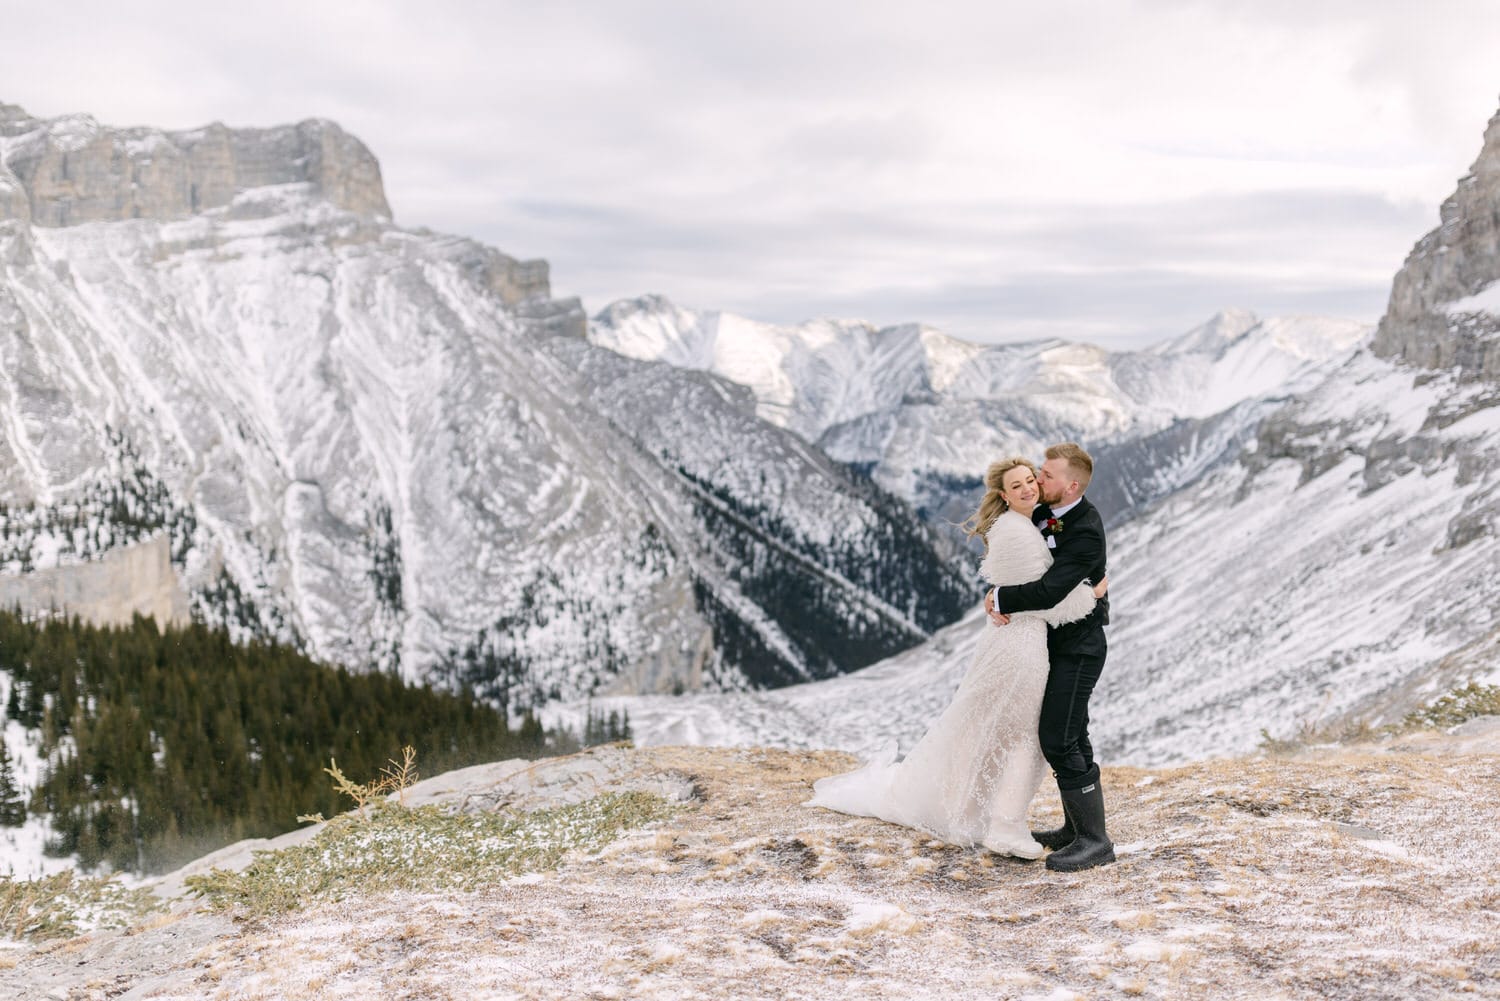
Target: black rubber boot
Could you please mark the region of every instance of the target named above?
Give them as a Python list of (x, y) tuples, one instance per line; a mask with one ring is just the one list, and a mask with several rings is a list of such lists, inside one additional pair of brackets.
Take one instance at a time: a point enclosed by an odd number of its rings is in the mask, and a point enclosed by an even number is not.
[(1060, 790), (1066, 815), (1073, 820), (1076, 836), (1071, 844), (1048, 855), (1046, 861), (1047, 868), (1056, 871), (1077, 871), (1115, 862), (1113, 846), (1106, 833), (1104, 803), (1098, 778), (1079, 790)]
[(1042, 831), (1032, 831), (1032, 838), (1045, 848), (1055, 850), (1065, 847), (1073, 842), (1076, 836), (1072, 818), (1068, 811), (1065, 797), (1063, 803), (1063, 813), (1064, 817), (1062, 825), (1056, 828)]

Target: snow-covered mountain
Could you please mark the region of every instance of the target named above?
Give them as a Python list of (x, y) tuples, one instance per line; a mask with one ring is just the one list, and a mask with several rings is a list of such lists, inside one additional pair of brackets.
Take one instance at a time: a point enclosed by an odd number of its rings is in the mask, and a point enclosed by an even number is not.
[[(1091, 703), (1095, 744), (1104, 760), (1142, 764), (1196, 759), (1251, 750), (1265, 732), (1280, 738), (1353, 722), (1386, 723), (1464, 681), (1500, 682), (1500, 395), (1500, 120), (1490, 121), (1482, 153), (1441, 211), (1441, 225), (1418, 242), (1394, 281), (1389, 306), (1373, 338), (1270, 413), (1252, 399), (1239, 403), (1234, 419), (1191, 425), (1203, 437), (1181, 454), (1229, 453), (1233, 462), (1205, 462), (1193, 483), (1153, 503), (1110, 533), (1111, 616), (1109, 662)], [(627, 706), (639, 742), (688, 741), (842, 747), (865, 752), (893, 737), (910, 746), (956, 686), (986, 622), (973, 613), (920, 647), (848, 677), (766, 693), (677, 700), (632, 700)], [(1152, 451), (1149, 438), (1111, 455), (1119, 463)], [(1189, 345), (1213, 338), (1202, 330), (1187, 338)]]
[[(1225, 311), (1191, 332), (1143, 351), (1116, 352), (1058, 340), (980, 346), (916, 324), (878, 329), (862, 322), (822, 320), (788, 327), (761, 323), (728, 314), (683, 309), (656, 295), (613, 303), (592, 319), (589, 339), (626, 355), (716, 373), (753, 391), (760, 415), (819, 444), (833, 457), (871, 471), (874, 479), (939, 521), (961, 519), (973, 502), (984, 467), (1001, 454), (1038, 454), (1047, 442), (1070, 439), (1084, 440), (1099, 453), (1175, 427), (1177, 432), (1156, 444), (1187, 439), (1214, 441), (1245, 434), (1266, 400), (1282, 400), (1306, 387), (1324, 366), (1347, 355), (1370, 329), (1354, 321), (1313, 317), (1258, 318), (1244, 310)], [(1180, 450), (1153, 455), (1162, 469), (1154, 480), (1117, 481), (1115, 464), (1103, 464), (1098, 491), (1108, 494), (1116, 515), (1180, 486), (1182, 475), (1198, 472), (1205, 452), (1198, 448), (1199, 463), (1179, 461)]]
[(971, 593), (934, 538), (901, 504), (788, 431), (758, 419), (748, 393), (714, 376), (621, 357), (584, 341), (585, 318), (576, 301), (551, 299), (545, 262), (517, 260), (466, 239), (404, 229), (392, 222), (373, 155), (332, 123), (315, 121), (272, 129), (111, 130), (82, 115), (44, 121), (0, 105), (0, 524), (11, 571), (50, 558), (81, 559), (146, 530), (168, 529), (198, 616), (298, 641), (321, 659), (465, 681), (509, 699), (786, 683), (851, 670), (918, 641), (957, 615)]

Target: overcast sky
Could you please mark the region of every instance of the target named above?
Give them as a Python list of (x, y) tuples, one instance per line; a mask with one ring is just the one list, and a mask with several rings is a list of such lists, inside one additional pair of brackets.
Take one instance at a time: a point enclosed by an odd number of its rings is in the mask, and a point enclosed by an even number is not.
[(476, 237), (515, 256), (550, 260), (555, 294), (580, 296), (591, 313), (618, 298), (658, 292), (683, 305), (781, 322), (836, 315), (884, 325), (918, 320), (963, 337), (992, 341), (1055, 335), (1123, 348), (1182, 332), (1224, 307), (1379, 319), (1392, 275), (1478, 152), (1485, 123), (1500, 105), (1500, 1), (1062, 0), (1015, 2), (521, 2), (260, 0), (254, 4), (70, 2), (5, 4), (0, 52), (0, 99), (45, 117), (83, 111), (110, 125), (271, 125), (315, 116), (336, 119), (378, 155), (397, 222)]

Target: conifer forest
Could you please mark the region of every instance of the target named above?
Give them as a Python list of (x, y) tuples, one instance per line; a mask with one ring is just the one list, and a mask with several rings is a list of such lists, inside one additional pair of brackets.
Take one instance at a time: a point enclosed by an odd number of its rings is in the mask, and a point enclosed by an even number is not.
[(475, 763), (541, 755), (549, 746), (540, 724), (528, 715), (517, 725), (466, 690), (442, 691), (408, 684), (392, 673), (360, 673), (316, 663), (289, 646), (267, 641), (233, 643), (227, 630), (198, 623), (164, 630), (138, 615), (128, 627), (97, 627), (66, 619), (29, 621), (13, 611), (0, 611), (0, 672), (10, 675), (5, 717), (25, 727), (43, 764), (33, 789), (23, 790), (17, 780), (14, 748), (0, 755), (0, 824), (18, 826), (29, 814), (50, 816), (49, 855), (76, 855), (80, 866), (143, 873), (166, 871), (241, 838), (274, 836), (296, 827), (300, 814), (335, 814), (347, 809), (324, 770), (335, 760), (345, 775), (372, 779), (409, 744), (424, 776)]

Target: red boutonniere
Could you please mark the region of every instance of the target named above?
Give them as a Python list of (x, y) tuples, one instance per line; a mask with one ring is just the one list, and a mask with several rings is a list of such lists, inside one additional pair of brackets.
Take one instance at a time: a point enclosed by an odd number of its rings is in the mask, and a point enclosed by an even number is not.
[(1047, 530), (1053, 534), (1059, 534), (1063, 529), (1063, 524), (1058, 518), (1048, 517), (1045, 523)]

